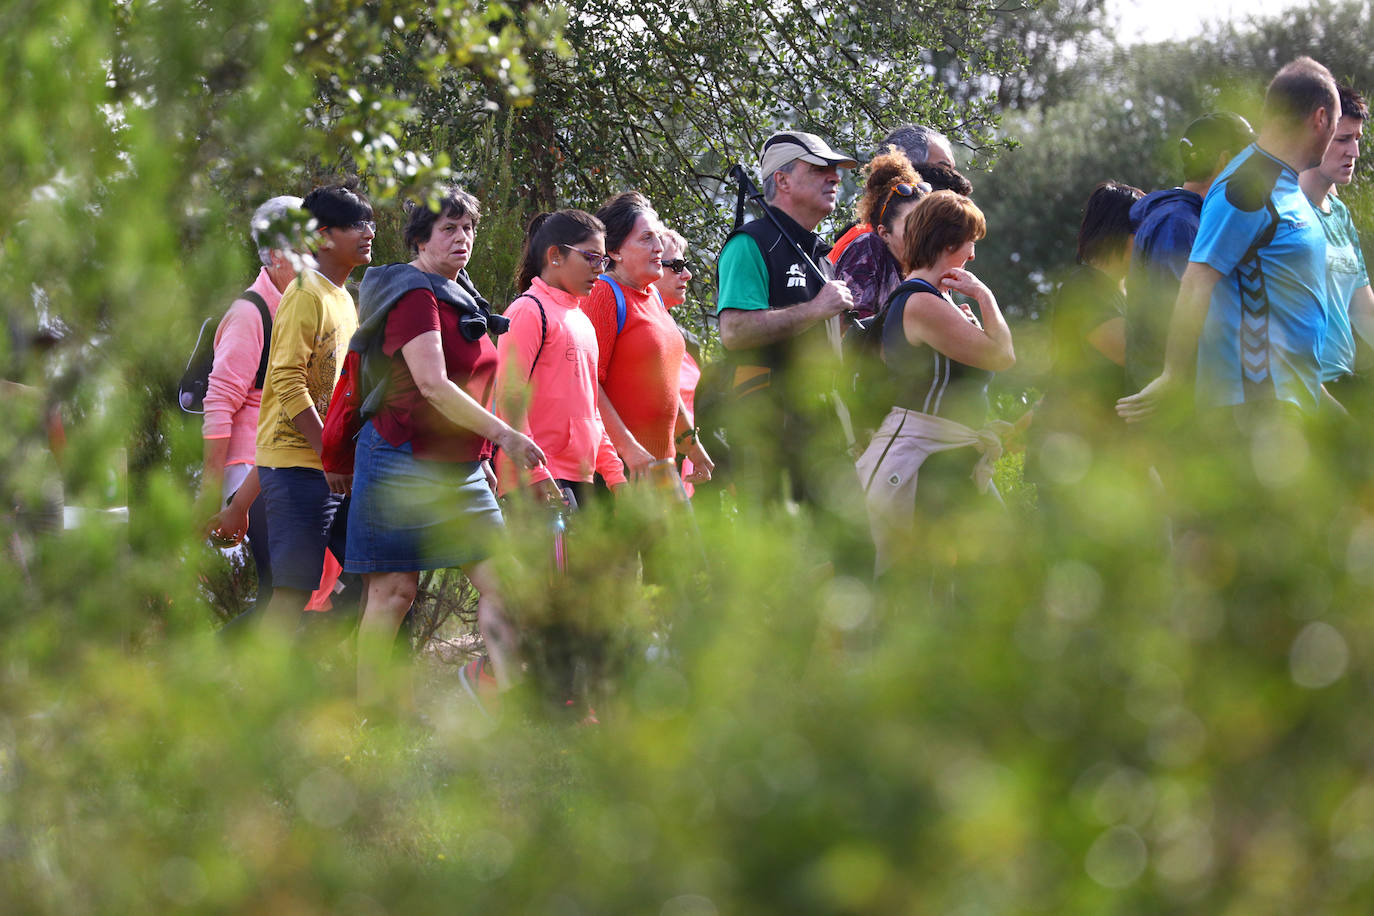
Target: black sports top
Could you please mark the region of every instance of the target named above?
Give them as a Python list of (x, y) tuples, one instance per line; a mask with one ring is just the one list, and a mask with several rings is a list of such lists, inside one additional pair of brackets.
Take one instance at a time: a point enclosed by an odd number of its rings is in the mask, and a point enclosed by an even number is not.
[(924, 280), (911, 279), (905, 281), (892, 293), (883, 319), (882, 350), (884, 361), (897, 380), (896, 406), (945, 418), (975, 428), (984, 424), (988, 411), (987, 386), (994, 373), (952, 360), (928, 344), (913, 346), (907, 341), (903, 327), (905, 307), (911, 295), (922, 292), (937, 295), (970, 323), (981, 328), (981, 324), (970, 308), (955, 304), (952, 299)]

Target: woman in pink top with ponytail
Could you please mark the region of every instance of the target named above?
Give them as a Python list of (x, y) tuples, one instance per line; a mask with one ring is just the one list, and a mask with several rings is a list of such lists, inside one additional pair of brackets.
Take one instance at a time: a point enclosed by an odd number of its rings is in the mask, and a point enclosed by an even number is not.
[(518, 288), (526, 290), (505, 310), (512, 326), (498, 341), (499, 378), (495, 401), (499, 414), (513, 426), (526, 432), (544, 451), (547, 461), (521, 478), (507, 460), (497, 463), (502, 494), (527, 484), (543, 495), (556, 497), (555, 488), (570, 488), (581, 504), (591, 496), (594, 471), (614, 491), (626, 483), (625, 471), (604, 425), (597, 404), (598, 343), (593, 325), (580, 306), (606, 263), (604, 226), (596, 217), (577, 209), (537, 215), (530, 223), (516, 279)]

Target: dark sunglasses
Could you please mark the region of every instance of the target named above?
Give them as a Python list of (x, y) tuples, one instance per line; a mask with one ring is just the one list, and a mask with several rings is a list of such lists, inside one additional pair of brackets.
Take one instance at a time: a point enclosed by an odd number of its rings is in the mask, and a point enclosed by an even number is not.
[(664, 269), (679, 274), (688, 268), (688, 263), (685, 259), (679, 258), (669, 261), (663, 261), (662, 265)]
[(903, 182), (892, 187), (889, 191), (880, 210), (876, 225), (885, 225), (884, 218), (886, 210), (894, 194), (898, 195), (904, 198), (920, 197), (931, 192), (931, 186), (925, 182), (920, 182), (914, 185)]
[(598, 272), (603, 271), (610, 262), (610, 257), (606, 255), (588, 251), (565, 244), (564, 249), (576, 252), (584, 256), (592, 269)]

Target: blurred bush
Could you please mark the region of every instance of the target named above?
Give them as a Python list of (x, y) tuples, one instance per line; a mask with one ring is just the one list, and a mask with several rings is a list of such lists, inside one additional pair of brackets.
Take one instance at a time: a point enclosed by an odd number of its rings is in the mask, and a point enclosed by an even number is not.
[[(291, 73), (293, 7), (80, 4), (56, 2), (6, 10), (0, 56), (16, 79), (0, 99), (0, 197), (12, 219), (0, 242), (9, 333), (0, 352), (8, 411), (0, 440), (5, 505), (0, 570), (0, 912), (157, 912), (922, 913), (1086, 912), (1363, 913), (1374, 907), (1374, 756), (1364, 710), (1373, 678), (1374, 502), (1366, 424), (1264, 423), (1242, 436), (1205, 424), (1129, 436), (1116, 426), (1061, 431), (1054, 447), (1008, 457), (999, 470), (1010, 507), (971, 506), (925, 522), (894, 575), (875, 586), (848, 550), (860, 519), (750, 509), (703, 487), (693, 521), (664, 522), (652, 504), (578, 518), (566, 573), (552, 571), (547, 518), (513, 516), (509, 606), (529, 635), (530, 675), (491, 718), (467, 701), (444, 669), (425, 668), (418, 716), (361, 714), (347, 653), (214, 636), (183, 467), (196, 461), (196, 431), (170, 419), (168, 388), (207, 290), (236, 290), (249, 263), (225, 243), (235, 208), (215, 187), (216, 149), (290, 150), (313, 86)], [(129, 522), (101, 515), (59, 536), (50, 531), (52, 483), (62, 478), (68, 505), (102, 508), (127, 495)], [(425, 582), (438, 597), (422, 629), (466, 621), (470, 599), (455, 576)], [(595, 705), (599, 726), (559, 707), (566, 686)], [(60, 404), (67, 429), (59, 468), (45, 419)], [(286, 74), (266, 94), (244, 73)], [(998, 408), (1014, 418), (1028, 400), (1013, 393)]]

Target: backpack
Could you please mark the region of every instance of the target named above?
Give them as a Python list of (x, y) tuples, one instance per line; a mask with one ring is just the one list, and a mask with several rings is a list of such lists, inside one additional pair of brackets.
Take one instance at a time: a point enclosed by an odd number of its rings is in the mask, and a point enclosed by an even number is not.
[[(540, 343), (535, 356), (531, 364), (527, 381), (532, 379), (533, 373), (544, 348), (547, 337), (547, 316), (541, 301), (529, 292), (515, 298), (528, 298), (534, 301), (539, 310), (541, 325), (541, 334)], [(623, 293), (618, 311), (618, 318), (623, 327)]]
[[(607, 283), (612, 291), (616, 302), (616, 313), (617, 323), (616, 332), (617, 336), (623, 331), (626, 320), (626, 300), (622, 288), (615, 279), (605, 272), (598, 277)], [(656, 287), (651, 285), (649, 290), (662, 306), (662, 299)]]
[[(214, 361), (214, 331), (211, 327), (213, 321), (218, 327), (218, 320), (212, 316), (202, 323), (195, 345), (178, 385), (177, 399), (179, 408), (186, 413), (204, 414), (204, 398), (208, 392), (209, 380)], [(266, 303), (258, 293), (250, 289), (245, 291), (239, 298), (253, 303), (258, 308), (264, 332), (263, 348), (253, 385), (254, 389), (262, 389), (268, 364), (273, 320)]]
[(347, 351), (341, 372), (331, 397), (323, 423), (321, 457), (322, 465), (325, 471), (332, 474), (351, 475), (354, 469), (356, 440), (368, 417), (363, 415), (363, 404), (366, 392), (363, 381), (361, 352), (350, 347)]

